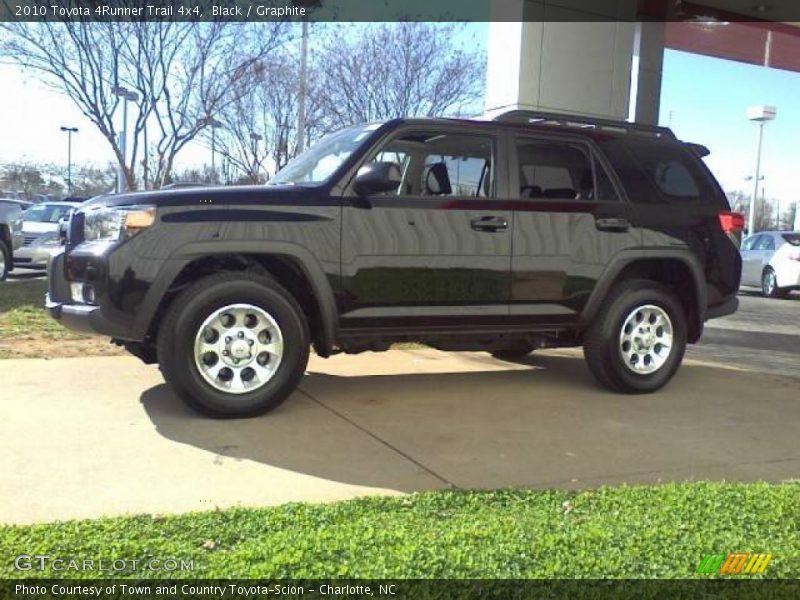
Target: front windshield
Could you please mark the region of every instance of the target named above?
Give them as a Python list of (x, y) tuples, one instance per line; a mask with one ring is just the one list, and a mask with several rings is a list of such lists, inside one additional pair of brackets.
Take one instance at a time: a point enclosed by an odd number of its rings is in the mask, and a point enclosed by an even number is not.
[(361, 144), (380, 124), (362, 126), (345, 129), (327, 136), (302, 154), (291, 161), (269, 181), (269, 185), (312, 185), (325, 182), (351, 155)]
[(23, 221), (43, 223), (58, 223), (61, 218), (71, 213), (74, 209), (72, 206), (64, 205), (41, 204), (32, 207), (23, 212)]

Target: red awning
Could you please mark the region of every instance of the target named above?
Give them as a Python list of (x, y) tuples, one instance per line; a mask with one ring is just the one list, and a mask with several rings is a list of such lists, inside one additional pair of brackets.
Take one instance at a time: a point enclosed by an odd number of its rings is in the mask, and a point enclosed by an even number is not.
[(711, 22), (667, 22), (665, 44), (667, 48), (759, 65), (800, 72), (800, 28), (782, 23), (721, 21)]

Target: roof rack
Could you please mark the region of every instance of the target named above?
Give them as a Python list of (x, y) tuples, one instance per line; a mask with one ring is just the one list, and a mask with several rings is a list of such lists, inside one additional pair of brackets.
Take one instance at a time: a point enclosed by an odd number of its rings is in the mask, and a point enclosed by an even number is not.
[(584, 115), (563, 114), (525, 110), (512, 110), (494, 117), (494, 121), (502, 122), (547, 125), (563, 127), (573, 127), (585, 129), (602, 129), (620, 132), (645, 134), (672, 139), (677, 139), (672, 130), (666, 127), (655, 126), (608, 119), (596, 118)]

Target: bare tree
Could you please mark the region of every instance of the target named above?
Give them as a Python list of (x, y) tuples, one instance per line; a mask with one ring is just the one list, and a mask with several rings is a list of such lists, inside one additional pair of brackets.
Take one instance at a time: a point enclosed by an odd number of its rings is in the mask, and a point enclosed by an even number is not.
[(53, 165), (22, 162), (0, 164), (0, 187), (10, 191), (22, 191), (27, 198), (31, 198), (37, 194), (61, 194), (63, 186), (53, 178), (52, 174), (56, 169)]
[[(773, 207), (775, 201), (761, 197), (756, 199), (754, 217), (754, 230), (756, 232), (774, 229), (776, 225), (776, 221)], [(749, 223), (750, 195), (742, 191), (737, 190), (726, 193), (730, 204), (734, 212), (739, 212), (745, 215), (745, 222)]]
[(456, 42), (462, 26), (450, 23), (400, 22), (396, 23), (361, 25), (357, 36), (333, 36), (323, 45), (317, 67), (319, 76), (320, 101), (328, 129), (333, 129), (358, 123), (405, 116), (440, 116), (460, 113), (465, 108), (476, 105), (482, 96), (484, 80), (484, 55)]
[[(217, 152), (242, 174), (245, 181), (252, 183), (262, 182), (284, 166), (297, 152), (297, 122), (299, 79), (299, 62), (289, 55), (278, 55), (263, 62), (256, 85), (249, 85), (248, 92), (236, 94), (236, 99), (216, 116), (221, 126), (216, 133), (214, 144)], [(307, 84), (306, 129), (308, 138), (313, 139), (318, 136), (320, 97), (312, 71)], [(204, 136), (209, 143), (212, 133), (207, 131)]]
[[(144, 164), (144, 178), (158, 186), (168, 178), (178, 152), (203, 131), (214, 114), (223, 110), (256, 81), (261, 61), (283, 41), (285, 24), (277, 22), (256, 24), (222, 22), (202, 23), (161, 21), (157, 22), (78, 22), (10, 23), (0, 24), (4, 34), (0, 42), (0, 53), (37, 75), (43, 82), (68, 95), (106, 138), (127, 177), (129, 187), (134, 189), (136, 165)], [(113, 91), (118, 85), (134, 91), (137, 96), (127, 155), (124, 161), (115, 116), (121, 100)], [(154, 154), (139, 162), (139, 152)]]

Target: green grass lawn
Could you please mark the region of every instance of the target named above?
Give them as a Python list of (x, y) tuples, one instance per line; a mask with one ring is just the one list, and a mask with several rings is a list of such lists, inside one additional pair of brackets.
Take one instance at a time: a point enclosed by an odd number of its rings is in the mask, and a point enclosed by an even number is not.
[(110, 344), (109, 338), (87, 335), (66, 329), (50, 316), (44, 305), (44, 299), (47, 286), (46, 280), (39, 279), (0, 282), (0, 358), (61, 358), (87, 356), (102, 356), (122, 354), (122, 350)]
[(30, 335), (38, 335), (56, 339), (62, 338), (77, 339), (84, 337), (69, 331), (49, 316), (44, 307), (44, 300), (47, 289), (47, 281), (42, 279), (8, 282), (0, 284), (0, 339), (13, 338)]
[[(80, 558), (176, 558), (194, 561), (194, 571), (182, 573), (185, 577), (334, 578), (480, 578), (693, 577), (702, 555), (735, 551), (772, 553), (765, 577), (800, 577), (800, 485), (698, 483), (663, 486), (606, 488), (578, 493), (560, 491), (434, 492), (395, 498), (376, 497), (325, 505), (291, 504), (273, 508), (239, 509), (165, 517), (147, 516), (0, 528), (0, 555), (11, 558), (21, 553)], [(41, 572), (13, 572), (11, 559), (0, 561), (0, 577), (41, 576)]]

